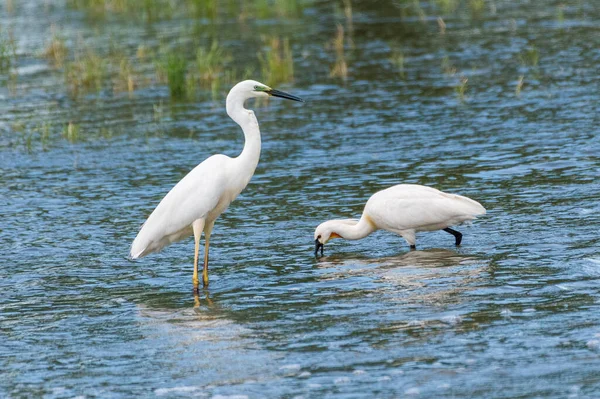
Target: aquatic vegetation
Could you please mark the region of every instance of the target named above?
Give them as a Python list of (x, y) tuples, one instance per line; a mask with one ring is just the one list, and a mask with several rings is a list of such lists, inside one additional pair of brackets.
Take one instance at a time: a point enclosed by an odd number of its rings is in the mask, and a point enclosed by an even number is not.
[(13, 130), (22, 133), (23, 145), (28, 152), (33, 152), (37, 145), (41, 145), (41, 150), (46, 151), (48, 147), (52, 125), (48, 121), (44, 121), (30, 129), (27, 128), (24, 123), (19, 122), (13, 125)]
[(391, 51), (390, 61), (394, 67), (395, 67), (399, 74), (402, 79), (406, 78), (405, 77), (405, 58), (403, 53), (400, 49), (393, 48)]
[(444, 35), (446, 31), (446, 25), (442, 17), (438, 17), (437, 20), (438, 25), (439, 29), (441, 35)]
[(346, 22), (346, 26), (348, 31), (351, 32), (353, 31), (353, 16), (352, 5), (351, 0), (343, 0), (344, 10), (344, 14)]
[(464, 102), (465, 98), (466, 89), (467, 89), (468, 78), (461, 76), (459, 83), (455, 86), (455, 92), (460, 102)]
[(39, 136), (41, 145), (43, 150), (47, 150), (52, 126), (51, 126), (50, 122), (46, 121), (44, 121), (33, 130), (39, 134)]
[(184, 98), (187, 93), (187, 61), (180, 51), (170, 49), (162, 53), (157, 64), (157, 73), (159, 77), (159, 81), (167, 83), (171, 97), (178, 99)]
[(455, 75), (457, 71), (456, 67), (454, 66), (449, 57), (450, 56), (444, 56), (441, 63), (441, 68), (444, 73), (451, 76)]
[(142, 44), (140, 44), (137, 49), (136, 51), (136, 55), (137, 59), (142, 60), (146, 59), (149, 56), (150, 50), (148, 47)]
[(332, 46), (334, 49), (336, 57), (335, 63), (332, 67), (330, 73), (330, 77), (338, 77), (346, 81), (348, 74), (348, 69), (345, 57), (344, 46), (344, 29), (341, 24), (337, 24), (336, 36), (334, 38), (332, 42)]
[(113, 137), (114, 133), (113, 129), (108, 127), (101, 127), (100, 129), (99, 136), (105, 139), (109, 139)]
[(16, 53), (16, 43), (14, 37), (10, 34), (8, 34), (1, 29), (0, 30), (0, 74), (4, 74), (11, 73), (16, 65), (17, 54)]
[(426, 16), (425, 12), (421, 6), (419, 0), (403, 0), (401, 1), (397, 1), (393, 3), (399, 10), (400, 17), (404, 19), (411, 17), (418, 16), (421, 21), (425, 20)]
[(74, 60), (65, 64), (65, 81), (71, 93), (76, 96), (83, 91), (100, 91), (103, 81), (106, 77), (107, 73), (107, 63), (106, 59), (98, 54), (91, 48), (76, 55)]
[(274, 18), (294, 18), (300, 16), (310, 1), (304, 0), (258, 0), (241, 2), (237, 0), (181, 0), (177, 1), (167, 0), (67, 0), (66, 4), (70, 8), (79, 10), (86, 13), (93, 18), (105, 18), (109, 15), (114, 14), (126, 15), (136, 19), (151, 21), (165, 20), (183, 16), (192, 16), (196, 18), (204, 18), (214, 21), (221, 17), (228, 18), (236, 18), (243, 21), (249, 18), (269, 19)]
[(535, 46), (531, 46), (520, 53), (518, 57), (521, 65), (526, 66), (535, 67), (538, 65), (540, 56), (538, 51)]
[(64, 128), (63, 131), (63, 137), (69, 141), (71, 143), (73, 143), (79, 140), (80, 136), (80, 129), (79, 125), (74, 123), (70, 121)]
[(193, 73), (186, 73), (185, 78), (185, 98), (194, 98), (196, 94), (198, 86), (198, 82), (196, 76), (195, 77)]
[(210, 84), (221, 79), (226, 64), (231, 61), (232, 58), (230, 54), (220, 47), (217, 40), (214, 40), (209, 48), (201, 47), (197, 50), (195, 62), (195, 72), (197, 73), (198, 81), (202, 84), (206, 85)]
[(521, 90), (523, 86), (524, 80), (524, 75), (520, 75), (517, 82), (515, 90), (515, 94), (516, 96), (520, 96)]
[(459, 1), (457, 0), (435, 0), (434, 3), (441, 11), (444, 14), (450, 14), (456, 11), (459, 5)]
[(165, 19), (172, 18), (174, 13), (176, 4), (168, 0), (67, 0), (66, 5), (71, 8), (83, 11), (95, 18), (100, 18), (104, 17), (108, 14), (125, 14), (133, 17), (150, 21), (160, 19)]
[(157, 104), (153, 104), (153, 122), (158, 123), (162, 122), (164, 115), (164, 106), (162, 101), (161, 101)]
[[(242, 2), (241, 12), (238, 13), (238, 18), (243, 21), (249, 18), (267, 19), (274, 18), (295, 18), (301, 15), (306, 5), (307, 1), (289, 0), (253, 0), (255, 1)], [(225, 4), (220, 11), (227, 15), (235, 14), (236, 5), (230, 0), (229, 5), (227, 1), (220, 1), (219, 4)]]
[(480, 15), (483, 11), (485, 6), (485, 0), (469, 0), (468, 6), (472, 14), (476, 15)]
[(44, 56), (49, 60), (57, 67), (62, 67), (66, 58), (68, 54), (68, 49), (66, 45), (66, 41), (64, 37), (58, 34), (54, 28), (52, 28), (52, 36), (49, 43), (44, 51)]
[(565, 18), (564, 11), (565, 5), (563, 4), (559, 4), (557, 7), (557, 11), (556, 18), (559, 24), (562, 25), (564, 22)]
[(295, 17), (300, 16), (305, 6), (302, 1), (294, 0), (275, 0), (273, 6), (273, 10), (275, 15), (279, 17)]
[(282, 40), (276, 37), (272, 37), (265, 39), (265, 47), (263, 51), (258, 53), (258, 58), (262, 74), (262, 80), (268, 84), (275, 85), (293, 80), (294, 76), (294, 67), (292, 53), (288, 38)]
[(118, 73), (115, 80), (115, 89), (118, 91), (127, 91), (131, 94), (135, 88), (134, 77), (134, 73), (132, 64), (128, 57), (124, 56), (119, 59), (119, 66)]

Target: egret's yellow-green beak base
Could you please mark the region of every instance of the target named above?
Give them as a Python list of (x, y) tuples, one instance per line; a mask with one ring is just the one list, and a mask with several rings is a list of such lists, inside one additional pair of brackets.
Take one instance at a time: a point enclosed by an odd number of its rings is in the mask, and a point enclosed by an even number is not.
[(320, 243), (319, 238), (315, 239), (315, 251), (314, 253), (317, 258), (318, 256), (318, 252), (320, 248), (321, 254), (321, 256), (323, 256), (324, 246), (324, 244)]

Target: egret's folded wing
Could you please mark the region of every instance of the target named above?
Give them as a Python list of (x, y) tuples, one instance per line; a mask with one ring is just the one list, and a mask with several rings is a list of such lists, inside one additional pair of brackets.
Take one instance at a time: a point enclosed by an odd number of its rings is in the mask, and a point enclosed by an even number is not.
[(217, 206), (225, 187), (224, 175), (218, 166), (221, 155), (210, 157), (191, 171), (181, 180), (177, 183), (161, 201), (146, 221), (132, 244), (130, 255), (133, 259), (158, 251), (168, 244), (180, 240), (193, 234), (192, 223), (196, 220), (204, 217)]

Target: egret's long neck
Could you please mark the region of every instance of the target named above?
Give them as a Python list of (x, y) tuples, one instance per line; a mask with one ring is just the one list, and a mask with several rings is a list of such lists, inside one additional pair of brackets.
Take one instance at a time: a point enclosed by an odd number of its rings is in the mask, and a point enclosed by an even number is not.
[(367, 236), (378, 229), (372, 224), (367, 217), (363, 216), (356, 224), (356, 222), (352, 223), (347, 220), (334, 221), (337, 222), (335, 226), (333, 226), (333, 231), (339, 235), (343, 238), (349, 240), (356, 240), (361, 239)]
[(226, 109), (228, 114), (243, 130), (245, 138), (245, 143), (242, 153), (236, 158), (245, 172), (249, 172), (251, 177), (259, 161), (261, 148), (261, 137), (258, 123), (253, 111), (246, 109), (243, 105), (246, 99), (231, 92), (226, 101)]

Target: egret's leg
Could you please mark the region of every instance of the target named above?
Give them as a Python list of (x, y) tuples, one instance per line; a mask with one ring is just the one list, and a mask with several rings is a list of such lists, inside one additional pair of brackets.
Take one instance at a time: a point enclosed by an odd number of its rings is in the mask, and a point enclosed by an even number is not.
[(204, 220), (200, 219), (194, 221), (192, 225), (194, 234), (195, 247), (194, 266), (193, 275), (193, 279), (194, 291), (198, 290), (199, 283), (198, 274), (198, 268), (199, 248), (200, 240), (204, 225)]
[(455, 237), (455, 245), (458, 246), (461, 244), (462, 238), (462, 234), (459, 232), (450, 228), (446, 228), (442, 230), (444, 231), (451, 234)]
[(209, 283), (208, 274), (209, 248), (209, 243), (210, 239), (209, 235), (205, 235), (205, 250), (204, 255), (203, 272), (202, 276), (203, 280), (203, 287), (207, 287)]
[(214, 222), (207, 224), (204, 230), (205, 238), (204, 264), (203, 267), (203, 287), (207, 287), (209, 283), (208, 274), (209, 250), (209, 246), (211, 233), (214, 226)]
[(416, 250), (416, 245), (410, 245), (410, 250)]

